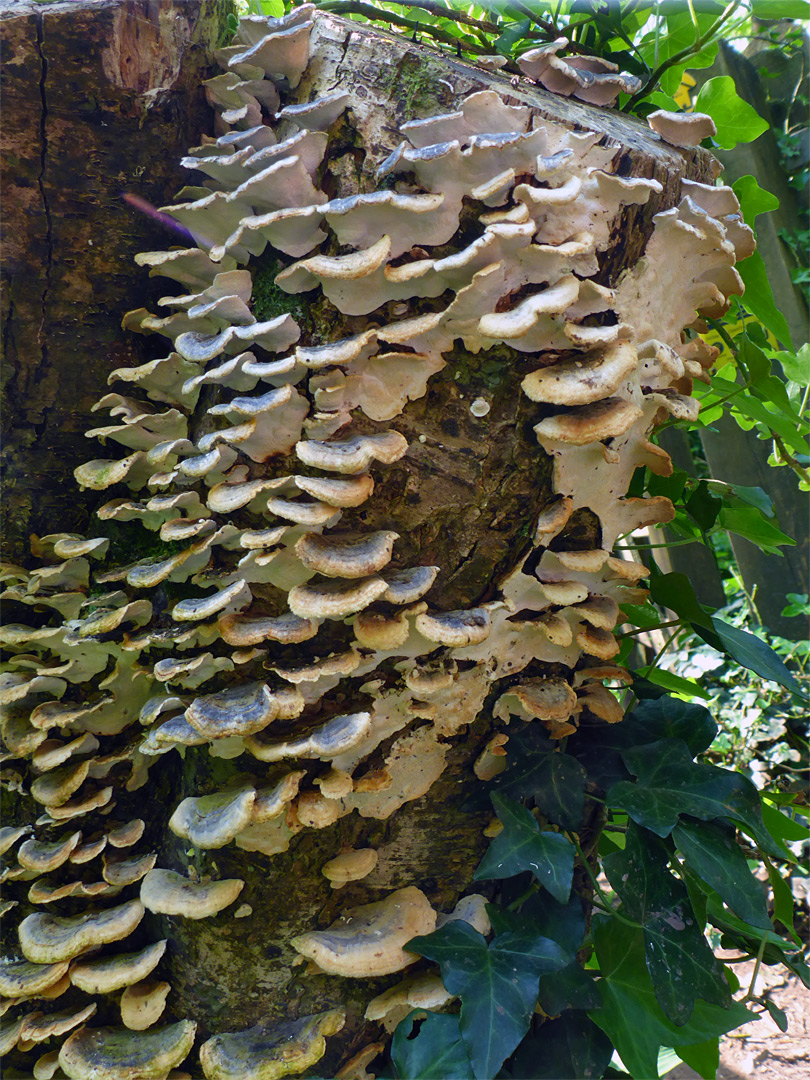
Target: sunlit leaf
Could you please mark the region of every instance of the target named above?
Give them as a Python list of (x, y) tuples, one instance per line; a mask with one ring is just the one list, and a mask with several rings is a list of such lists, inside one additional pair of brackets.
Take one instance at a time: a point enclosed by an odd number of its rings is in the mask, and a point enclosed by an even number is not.
[(632, 1076), (649, 1080), (658, 1076), (658, 1051), (661, 1046), (688, 1046), (707, 1041), (735, 1028), (755, 1017), (743, 1006), (735, 1002), (727, 1009), (698, 1000), (686, 1025), (678, 1026), (667, 1019), (656, 999), (646, 966), (642, 931), (612, 918), (594, 918), (594, 942), (602, 976), (598, 984), (603, 1000), (602, 1007), (588, 1014), (608, 1035)]
[(780, 202), (777, 196), (760, 186), (754, 176), (748, 175), (739, 178), (732, 186), (732, 189), (736, 195), (745, 221), (752, 228), (755, 224), (755, 220), (758, 215), (778, 209)]
[(709, 114), (714, 121), (717, 129), (715, 140), (722, 149), (732, 149), (738, 144), (752, 141), (768, 129), (768, 124), (751, 105), (739, 96), (733, 79), (729, 76), (717, 76), (704, 83), (695, 101), (695, 111)]
[(736, 268), (742, 279), (745, 286), (743, 301), (745, 308), (758, 318), (775, 336), (779, 341), (792, 346), (792, 340), (786, 319), (776, 304), (764, 262), (759, 252), (756, 252), (738, 264)]
[(704, 1042), (687, 1046), (679, 1046), (676, 1052), (679, 1058), (692, 1068), (705, 1080), (715, 1080), (719, 1066), (719, 1058), (720, 1038), (716, 1037)]

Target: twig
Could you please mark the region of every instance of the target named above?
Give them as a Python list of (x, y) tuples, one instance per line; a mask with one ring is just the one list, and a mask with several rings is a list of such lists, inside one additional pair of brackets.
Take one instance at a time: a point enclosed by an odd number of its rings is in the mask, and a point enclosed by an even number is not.
[(578, 838), (569, 836), (573, 841), (579, 858), (591, 882), (600, 902), (592, 901), (594, 905), (621, 922), (636, 929), (640, 929), (640, 924), (622, 915), (611, 906), (609, 899), (601, 888), (583, 851)]
[(622, 111), (631, 111), (634, 106), (653, 89), (665, 72), (679, 63), (694, 55), (710, 43), (714, 37), (739, 6), (741, 0), (731, 0), (724, 11), (706, 32), (698, 37), (694, 44), (681, 50), (656, 67), (645, 83), (628, 101)]
[[(320, 5), (322, 10), (337, 14), (358, 14), (371, 21), (383, 21), (419, 33), (424, 33), (449, 46), (456, 50), (460, 48), (465, 52), (475, 55), (486, 55), (491, 52), (491, 48), (469, 42), (463, 42), (443, 29), (430, 23), (419, 22), (373, 6), (360, 0), (327, 0)], [(452, 13), (448, 13), (448, 18), (452, 18)]]
[(803, 482), (810, 483), (810, 471), (799, 463), (797, 459), (788, 451), (781, 436), (772, 430), (770, 430), (771, 436), (778, 449), (779, 455), (784, 463), (790, 467), (799, 477)]

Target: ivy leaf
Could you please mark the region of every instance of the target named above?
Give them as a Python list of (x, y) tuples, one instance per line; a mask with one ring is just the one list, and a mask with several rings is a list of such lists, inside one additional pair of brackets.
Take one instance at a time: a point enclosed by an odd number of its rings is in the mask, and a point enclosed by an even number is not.
[(760, 19), (768, 20), (785, 18), (790, 19), (804, 20), (810, 18), (810, 4), (805, 0), (752, 0), (751, 9), (754, 16)]
[(732, 189), (737, 197), (744, 220), (747, 225), (753, 227), (757, 216), (762, 213), (770, 212), (779, 208), (780, 202), (777, 196), (766, 189), (761, 188), (753, 175), (746, 175), (741, 177), (732, 185)]
[(744, 303), (745, 308), (758, 318), (767, 328), (773, 332), (777, 339), (788, 346), (792, 346), (792, 339), (786, 319), (777, 306), (764, 262), (759, 252), (755, 252), (736, 266), (745, 286)]
[(602, 1008), (588, 1012), (592, 1020), (607, 1033), (631, 1075), (647, 1080), (658, 1077), (657, 1061), (660, 1046), (692, 1046), (723, 1034), (754, 1018), (754, 1014), (734, 1001), (728, 1009), (698, 1000), (688, 1022), (679, 1027), (667, 1019), (656, 999), (646, 965), (642, 930), (622, 923), (615, 919), (597, 916), (594, 921), (594, 943), (602, 977), (597, 984), (602, 995)]
[(397, 1076), (405, 1080), (433, 1080), (440, 1076), (452, 1077), (456, 1080), (474, 1080), (474, 1074), (459, 1029), (459, 1017), (455, 1015), (439, 1015), (430, 1013), (421, 1022), (417, 1035), (413, 1035), (415, 1025), (419, 1022), (417, 1018), (419, 1014), (411, 1014), (400, 1022), (395, 1031), (391, 1045), (391, 1056)]
[(569, 1009), (586, 1009), (599, 1007), (601, 1000), (592, 972), (586, 971), (577, 961), (573, 961), (564, 968), (552, 974), (541, 976), (539, 983), (539, 1003), (544, 1012), (550, 1016), (556, 1016)]
[(603, 1032), (582, 1011), (567, 1011), (557, 1019), (544, 1023), (537, 1035), (523, 1041), (514, 1055), (510, 1070), (514, 1080), (579, 1080), (583, 1077), (602, 1077), (612, 1057), (613, 1047)]
[[(567, 830), (576, 830), (581, 822), (584, 809), (584, 789), (586, 774), (582, 766), (574, 757), (551, 750), (538, 752), (529, 750), (521, 754), (515, 764), (510, 766), (494, 783), (497, 790), (514, 798), (532, 797), (543, 815), (550, 821)], [(510, 739), (510, 748), (514, 740)]]
[(794, 932), (794, 902), (792, 890), (789, 881), (784, 879), (777, 868), (768, 859), (764, 859), (774, 899), (774, 918), (782, 924), (799, 947), (801, 942)]
[(561, 834), (540, 830), (539, 824), (526, 808), (496, 792), (492, 792), (492, 801), (497, 815), (504, 827), (501, 833), (494, 838), (474, 875), (475, 881), (510, 877), (527, 870), (531, 871), (539, 882), (563, 905), (568, 901), (572, 884), (575, 849), (569, 840)]
[(498, 935), (488, 946), (483, 936), (461, 920), (446, 924), (430, 936), (414, 938), (407, 949), (439, 963), (444, 984), (449, 992), (461, 997), (460, 1030), (476, 1080), (491, 1080), (528, 1030), (537, 998), (540, 975), (561, 969), (568, 961), (566, 954), (556, 943), (535, 933), (508, 932)]
[(718, 728), (709, 711), (703, 706), (685, 702), (675, 698), (664, 697), (654, 701), (645, 701), (636, 706), (622, 724), (615, 729), (626, 737), (625, 746), (636, 746), (664, 739), (682, 739), (694, 756), (708, 749), (717, 734)]
[(657, 603), (673, 611), (682, 619), (694, 625), (702, 625), (710, 629), (709, 616), (698, 602), (693, 586), (685, 575), (678, 573), (654, 574), (650, 579), (650, 597)]
[[(754, 672), (763, 678), (777, 682), (798, 696), (807, 699), (800, 685), (774, 650), (764, 641), (755, 635), (736, 627), (713, 615), (711, 621), (714, 635), (720, 642), (722, 650), (743, 667)], [(710, 633), (706, 634), (701, 626), (695, 626), (696, 632), (713, 647), (717, 648)]]
[(795, 382), (804, 387), (810, 384), (810, 344), (804, 344), (796, 353), (785, 351), (776, 352), (775, 357), (779, 362), (787, 379)]
[(719, 76), (708, 80), (702, 87), (695, 102), (695, 111), (709, 114), (714, 121), (717, 129), (715, 140), (722, 149), (732, 149), (740, 143), (751, 142), (760, 136), (768, 127), (767, 122), (757, 113), (755, 109), (738, 95), (734, 81), (730, 76)]
[(685, 505), (686, 510), (695, 521), (703, 532), (707, 532), (714, 524), (723, 506), (723, 500), (711, 490), (705, 482), (698, 482), (695, 490), (688, 500)]
[(699, 822), (683, 818), (673, 830), (673, 839), (692, 869), (715, 890), (728, 906), (744, 921), (764, 929), (771, 929), (765, 895), (760, 884), (750, 871), (746, 859), (735, 841), (734, 830), (717, 823)]
[(645, 830), (631, 824), (628, 828), (625, 850), (606, 857), (603, 861), (604, 870), (612, 887), (622, 901), (624, 912), (643, 926), (646, 963), (658, 1001), (667, 1017), (679, 1027), (687, 1022), (698, 998), (722, 1006), (730, 1004), (731, 996), (723, 975), (723, 968), (708, 945), (692, 909), (685, 886), (669, 872), (667, 853), (659, 841)]
[(766, 553), (782, 557), (783, 553), (778, 550), (780, 546), (795, 546), (796, 541), (762, 516), (761, 510), (751, 507), (738, 508), (724, 507), (719, 514), (719, 524), (723, 528), (750, 541)]
[(750, 780), (741, 775), (710, 765), (693, 763), (688, 747), (680, 740), (672, 739), (624, 751), (623, 758), (628, 767), (638, 778), (636, 783), (620, 781), (607, 792), (607, 804), (625, 809), (635, 822), (662, 837), (668, 837), (682, 813), (705, 820), (731, 818), (755, 838), (764, 850), (779, 857), (779, 850), (763, 825), (758, 791)]
[[(560, 945), (569, 960), (573, 960), (582, 943), (586, 926), (582, 900), (575, 893), (566, 905), (560, 905), (545, 889), (530, 894), (521, 904), (519, 911), (511, 911), (507, 908), (496, 904), (488, 904), (487, 908), (493, 929), (497, 935), (507, 931), (532, 932), (548, 938)], [(503, 903), (509, 903), (508, 884), (504, 888)]]
[(788, 1019), (785, 1011), (778, 1007), (773, 1001), (766, 999), (764, 1003), (767, 1010), (774, 1022), (781, 1032), (787, 1032), (788, 1028)]
[(679, 1057), (705, 1080), (715, 1080), (719, 1067), (719, 1038), (715, 1037), (702, 1043), (679, 1047), (676, 1052)]

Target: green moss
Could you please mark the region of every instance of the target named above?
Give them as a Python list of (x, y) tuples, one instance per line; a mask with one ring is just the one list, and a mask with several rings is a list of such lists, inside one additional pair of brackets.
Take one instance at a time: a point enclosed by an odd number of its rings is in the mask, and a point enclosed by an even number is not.
[(452, 361), (455, 380), (461, 385), (467, 387), (484, 388), (493, 392), (497, 391), (505, 378), (510, 375), (514, 360), (499, 353), (496, 348), (484, 353), (473, 355), (466, 353), (457, 353)]
[(99, 535), (107, 536), (111, 541), (107, 557), (108, 563), (124, 565), (140, 560), (147, 559), (156, 561), (168, 558), (183, 549), (183, 542), (168, 542), (161, 539), (158, 532), (147, 529), (137, 521), (122, 522), (105, 521), (97, 529)]
[(299, 325), (308, 321), (307, 307), (301, 299), (282, 290), (275, 284), (275, 278), (283, 267), (268, 248), (268, 252), (258, 258), (251, 266), (253, 278), (252, 295), (252, 309), (257, 321), (268, 321), (286, 313), (290, 313)]

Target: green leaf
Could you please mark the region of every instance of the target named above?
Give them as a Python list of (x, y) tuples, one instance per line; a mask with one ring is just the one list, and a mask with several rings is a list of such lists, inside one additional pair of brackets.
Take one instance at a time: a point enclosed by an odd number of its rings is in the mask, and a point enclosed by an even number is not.
[(575, 960), (564, 968), (552, 974), (541, 976), (539, 984), (539, 1005), (548, 1016), (556, 1016), (568, 1009), (586, 1009), (598, 1007), (601, 1001), (600, 996), (591, 973), (585, 971)]
[(602, 1077), (612, 1057), (613, 1047), (603, 1032), (582, 1011), (567, 1011), (557, 1019), (544, 1023), (537, 1035), (524, 1040), (516, 1052), (509, 1071), (515, 1080), (580, 1080), (584, 1077)]
[(753, 15), (757, 18), (766, 20), (779, 19), (791, 19), (804, 20), (810, 18), (810, 4), (805, 0), (752, 0), (751, 8)]
[(586, 772), (574, 757), (551, 750), (544, 751), (525, 750), (514, 764), (498, 777), (494, 785), (498, 791), (515, 798), (532, 797), (543, 815), (550, 821), (567, 830), (576, 830), (581, 824), (584, 807), (584, 787), (586, 779)]
[(278, 18), (284, 15), (284, 4), (283, 0), (260, 0), (260, 7), (263, 14), (268, 17)]
[(566, 905), (559, 904), (546, 890), (540, 890), (529, 896), (522, 905), (519, 912), (510, 912), (493, 904), (487, 905), (495, 933), (501, 933), (507, 930), (532, 932), (548, 938), (560, 945), (570, 960), (574, 958), (584, 938), (586, 922), (581, 899), (575, 893)]
[(780, 556), (779, 546), (794, 546), (797, 542), (761, 515), (759, 510), (753, 507), (735, 508), (725, 507), (720, 511), (718, 524), (728, 531), (745, 538), (768, 554)]
[(644, 1080), (658, 1077), (658, 1049), (663, 1046), (680, 1047), (705, 1042), (739, 1026), (755, 1016), (736, 1002), (727, 1009), (701, 1001), (697, 1002), (687, 1023), (679, 1027), (667, 1019), (656, 999), (646, 964), (642, 931), (612, 918), (597, 916), (594, 920), (594, 943), (602, 977), (598, 983), (603, 1001), (602, 1007), (588, 1014), (606, 1032), (632, 1076)]
[(684, 741), (694, 756), (708, 749), (717, 734), (717, 725), (708, 710), (700, 705), (683, 702), (677, 699), (665, 697), (654, 701), (646, 701), (636, 706), (616, 731), (625, 736), (624, 745), (630, 747), (665, 739), (680, 739)]
[(689, 749), (681, 740), (671, 739), (624, 751), (622, 756), (627, 766), (638, 778), (636, 784), (621, 780), (607, 792), (607, 805), (624, 808), (635, 822), (662, 837), (668, 837), (682, 813), (703, 820), (732, 819), (754, 836), (765, 851), (779, 856), (779, 850), (765, 829), (762, 820), (759, 792), (745, 776), (710, 765), (693, 763)]
[(391, 1042), (391, 1057), (398, 1077), (404, 1080), (434, 1080), (438, 1077), (452, 1077), (456, 1080), (474, 1080), (474, 1074), (460, 1033), (458, 1016), (429, 1014), (421, 1022), (417, 1035), (413, 1037), (414, 1026), (418, 1023), (417, 1015), (411, 1014), (399, 1023)]
[[(765, 679), (775, 681), (800, 697), (807, 698), (798, 682), (775, 651), (764, 641), (755, 635), (736, 627), (713, 615), (710, 622), (725, 652), (744, 668), (751, 670)], [(703, 632), (702, 626), (695, 626), (696, 632), (711, 644), (713, 643)]]
[(784, 1033), (788, 1031), (788, 1019), (787, 1014), (770, 999), (766, 999), (764, 1003), (766, 1009), (780, 1031)]
[(662, 606), (670, 609), (682, 619), (690, 623), (710, 627), (710, 617), (698, 602), (693, 586), (685, 575), (677, 573), (653, 574), (650, 579), (650, 593), (653, 600)]
[(694, 1070), (705, 1080), (715, 1080), (719, 1067), (719, 1049), (720, 1041), (718, 1036), (704, 1042), (687, 1046), (678, 1047), (677, 1051), (678, 1057)]
[(697, 822), (687, 818), (680, 821), (673, 830), (673, 839), (685, 857), (688, 865), (709, 885), (714, 889), (731, 909), (744, 921), (766, 929), (771, 928), (765, 895), (760, 882), (751, 874), (746, 860), (735, 839), (734, 830), (717, 823)]
[(803, 387), (810, 385), (810, 344), (804, 344), (797, 353), (782, 351), (776, 353), (775, 357), (779, 362), (787, 379), (794, 381)]
[[(769, 832), (777, 841), (782, 842), (786, 841), (790, 842), (804, 840), (810, 838), (810, 829), (804, 824), (781, 811), (771, 804), (771, 797), (769, 793), (768, 797), (763, 797), (762, 807), (763, 819)], [(785, 857), (794, 862), (793, 854), (785, 847)]]
[(697, 486), (685, 505), (687, 511), (697, 523), (703, 532), (707, 532), (714, 524), (723, 506), (723, 500), (711, 490), (705, 482), (698, 482)]
[(792, 339), (786, 319), (776, 304), (764, 262), (759, 252), (755, 252), (736, 266), (745, 286), (743, 301), (744, 307), (755, 316), (783, 343), (792, 346)]
[(732, 149), (740, 143), (750, 142), (759, 137), (768, 127), (767, 122), (757, 113), (755, 109), (738, 95), (734, 81), (730, 76), (717, 76), (704, 83), (695, 101), (695, 111), (709, 114), (714, 121), (717, 129), (715, 140), (722, 149)]
[(768, 930), (746, 923), (724, 907), (718, 894), (709, 888), (707, 900), (707, 917), (709, 922), (729, 936), (734, 948), (756, 954), (763, 940), (768, 948), (778, 949), (780, 962), (785, 962), (783, 950), (788, 943), (772, 929)]
[(445, 988), (461, 998), (460, 1028), (476, 1080), (492, 1080), (505, 1059), (512, 1053), (528, 1029), (536, 1002), (540, 975), (565, 967), (569, 959), (558, 944), (538, 934), (511, 932), (498, 935), (488, 946), (484, 937), (463, 921), (454, 921), (446, 924), (429, 937), (417, 937), (408, 943), (407, 949), (439, 963)]
[(780, 202), (777, 196), (767, 190), (760, 187), (755, 177), (751, 175), (742, 176), (732, 185), (732, 189), (737, 197), (746, 224), (754, 228), (756, 217), (760, 214), (778, 209)]
[(778, 920), (791, 936), (797, 945), (801, 946), (801, 940), (795, 935), (794, 922), (794, 901), (790, 882), (784, 879), (777, 869), (766, 856), (763, 860), (766, 867), (774, 899), (774, 919)]
[[(710, 700), (711, 696), (710, 692), (693, 680), (687, 679), (661, 668), (655, 668), (648, 672), (645, 679), (650, 683), (661, 687), (664, 692), (680, 694), (688, 698), (700, 697), (706, 700)], [(638, 689), (638, 679), (634, 683), (634, 689)]]
[(541, 885), (545, 887), (558, 902), (565, 904), (569, 899), (573, 875), (575, 849), (569, 840), (561, 834), (540, 830), (539, 824), (526, 808), (496, 792), (492, 792), (492, 801), (497, 815), (504, 827), (501, 833), (494, 838), (474, 875), (475, 881), (510, 877), (527, 870), (532, 872)]
[(722, 966), (709, 947), (693, 912), (686, 889), (680, 881), (669, 872), (667, 853), (658, 839), (636, 825), (629, 825), (625, 850), (603, 859), (604, 870), (612, 887), (622, 901), (624, 912), (643, 926), (646, 963), (659, 1004), (669, 1019), (679, 1027), (687, 1022), (698, 998), (725, 1007), (731, 999)]

